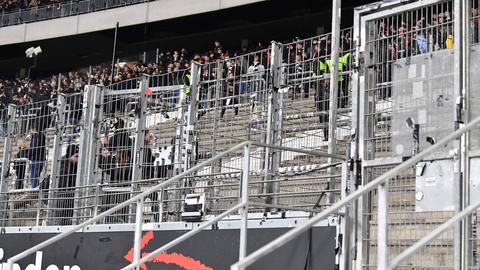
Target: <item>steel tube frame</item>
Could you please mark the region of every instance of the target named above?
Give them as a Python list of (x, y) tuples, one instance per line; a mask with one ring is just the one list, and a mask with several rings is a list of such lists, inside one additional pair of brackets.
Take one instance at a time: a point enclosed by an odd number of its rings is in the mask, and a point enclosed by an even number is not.
[(211, 164), (222, 158), (224, 156), (243, 148), (246, 145), (251, 144), (248, 141), (237, 145), (224, 152), (205, 161), (193, 167), (187, 171), (185, 171), (173, 177), (172, 178), (154, 186), (147, 190), (133, 197), (122, 203), (117, 205), (106, 211), (101, 213), (94, 217), (78, 225), (72, 227), (64, 232), (53, 237), (26, 250), (12, 257), (7, 260), (7, 270), (12, 270), (13, 264), (19, 260), (62, 239), (63, 239), (89, 225), (94, 223), (99, 220), (145, 197), (183, 178), (190, 175), (191, 173)]
[[(329, 105), (329, 122), (328, 126), (329, 134), (328, 155), (336, 155), (336, 139), (337, 117), (337, 113), (339, 72), (338, 66), (339, 66), (340, 31), (341, 4), (341, 0), (332, 0), (332, 25), (331, 48), (331, 59), (330, 82)], [(327, 196), (327, 204), (331, 204), (335, 201), (334, 194), (330, 193)], [(335, 178), (331, 178), (329, 184), (329, 188), (335, 188)], [(334, 169), (329, 167), (327, 174), (333, 174)], [(328, 163), (333, 163), (332, 158), (328, 158)]]
[(136, 270), (139, 270), (139, 265), (141, 257), (141, 244), (143, 216), (143, 198), (137, 201), (136, 206), (135, 228), (134, 237), (134, 250), (133, 261), (136, 266), (137, 266)]
[[(12, 270), (13, 264), (21, 259), (26, 257), (38, 251), (83, 229), (87, 226), (94, 223), (119, 210), (133, 203), (135, 203), (149, 195), (183, 178), (188, 176), (197, 171), (216, 162), (222, 158), (241, 149), (250, 148), (251, 145), (259, 145), (279, 149), (285, 149), (313, 155), (321, 155), (324, 153), (319, 153), (315, 151), (311, 151), (299, 149), (284, 148), (284, 147), (260, 144), (254, 142), (246, 141), (235, 146), (226, 151), (211, 158), (199, 164), (194, 166), (190, 169), (179, 174), (137, 195), (132, 197), (126, 201), (111, 208), (80, 224), (73, 226), (62, 233), (55, 236), (24, 251), (12, 257), (7, 260), (7, 269)], [(240, 204), (205, 224), (205, 228), (226, 216), (242, 208), (246, 208), (248, 201), (248, 186), (244, 185), (242, 191), (243, 198), (242, 199), (245, 203)], [(190, 237), (199, 232), (196, 230), (190, 232), (170, 243), (171, 244), (176, 244)], [(244, 239), (242, 244), (245, 249), (246, 245), (246, 226), (244, 226), (244, 232), (242, 236)], [(248, 211), (244, 211), (244, 219), (243, 224), (247, 224), (247, 216), (246, 215)], [(140, 260), (140, 264), (148, 259), (145, 257)], [(248, 172), (246, 169), (243, 174), (248, 176)], [(161, 248), (165, 248), (167, 249), (171, 246), (165, 246)], [(244, 179), (248, 182), (248, 179), (245, 175)], [(136, 210), (141, 211), (141, 208)], [(248, 159), (250, 158), (248, 153)]]
[(173, 247), (190, 238), (199, 233), (208, 227), (215, 223), (216, 223), (231, 214), (243, 208), (248, 204), (245, 203), (240, 203), (235, 206), (214, 218), (203, 223), (198, 227), (188, 232), (157, 249), (141, 259), (138, 263), (133, 263), (121, 269), (122, 270), (129, 270), (142, 264), (146, 263), (158, 254), (164, 252)]
[[(454, 114), (453, 119), (454, 129), (458, 129), (462, 120), (462, 115), (461, 111), (463, 92), (463, 66), (464, 59), (463, 59), (465, 38), (463, 31), (463, 18), (468, 15), (462, 13), (465, 0), (454, 0), (454, 7), (453, 9), (454, 17), (454, 83), (453, 96), (455, 100), (454, 105)], [(460, 137), (455, 140), (453, 151), (457, 152), (454, 156), (454, 177), (453, 181), (454, 185), (453, 191), (454, 195), (454, 209), (456, 214), (463, 210), (464, 206), (463, 202), (464, 198), (463, 189), (466, 182), (460, 168), (462, 167), (463, 157), (461, 153), (462, 151), (462, 138)], [(454, 226), (454, 233), (453, 240), (454, 244), (453, 251), (454, 252), (453, 257), (454, 269), (457, 270), (463, 269), (463, 259), (465, 243), (464, 241), (463, 234), (464, 224), (459, 220)]]
[(256, 146), (263, 147), (271, 148), (277, 150), (294, 152), (299, 153), (316, 156), (322, 157), (326, 157), (339, 160), (345, 160), (347, 156), (338, 155), (334, 155), (327, 153), (319, 151), (313, 150), (307, 150), (288, 147), (281, 146), (277, 145), (265, 144), (256, 142), (252, 142), (252, 144)]
[(378, 203), (377, 218), (378, 222), (377, 237), (377, 265), (378, 269), (388, 269), (388, 207), (388, 179), (384, 183), (378, 186)]
[(0, 209), (3, 213), (0, 216), (0, 224), (3, 228), (7, 223), (7, 219), (5, 218), (7, 215), (7, 210), (8, 206), (7, 199), (4, 198), (8, 196), (4, 193), (7, 189), (7, 170), (2, 168), (8, 168), (10, 161), (10, 149), (12, 142), (12, 135), (14, 126), (13, 124), (16, 120), (16, 113), (17, 105), (9, 104), (8, 108), (7, 116), (8, 115), (6, 135), (4, 142), (2, 160), (2, 166), (0, 174), (0, 201), (5, 202), (0, 205)]
[(332, 214), (337, 212), (342, 208), (358, 199), (390, 179), (396, 176), (404, 170), (416, 164), (425, 157), (444, 147), (444, 145), (461, 136), (461, 135), (477, 126), (480, 122), (480, 116), (461, 128), (447, 136), (434, 145), (431, 146), (403, 163), (388, 171), (379, 177), (365, 185), (361, 188), (344, 198), (334, 204), (321, 213), (315, 216), (301, 225), (293, 229), (259, 249), (243, 259), (231, 266), (231, 270), (241, 270), (274, 251), (302, 233), (306, 231), (320, 221)]
[[(65, 119), (65, 110), (66, 100), (64, 95), (60, 94), (57, 99), (57, 106), (55, 122), (55, 134), (53, 144), (53, 158), (51, 170), (50, 183), (50, 188), (48, 194), (48, 209), (55, 209), (57, 203), (55, 199), (55, 192), (58, 187), (58, 172), (60, 168), (62, 141), (62, 136), (64, 127)], [(47, 211), (47, 224), (51, 224), (55, 216), (54, 211)]]
[[(140, 82), (140, 96), (137, 101), (140, 108), (139, 115), (137, 115), (137, 123), (135, 141), (133, 159), (133, 168), (131, 178), (131, 186), (133, 191), (132, 195), (139, 191), (139, 187), (138, 182), (141, 178), (142, 174), (143, 156), (142, 146), (144, 145), (144, 134), (146, 123), (146, 111), (147, 99), (145, 91), (148, 87), (149, 83), (149, 78), (143, 75)], [(135, 211), (135, 205), (131, 204), (129, 209), (130, 213), (129, 218), (133, 223), (133, 213), (137, 212), (139, 211)]]
[[(83, 116), (80, 123), (80, 142), (82, 142), (78, 153), (79, 165), (77, 170), (76, 183), (76, 187), (89, 185), (90, 183), (87, 182), (89, 178), (87, 177), (88, 173), (89, 164), (95, 157), (90, 155), (93, 153), (90, 150), (93, 139), (92, 131), (93, 125), (92, 126), (94, 112), (96, 108), (91, 104), (95, 104), (96, 91), (94, 86), (86, 85), (83, 91), (83, 101), (82, 114)], [(85, 216), (85, 205), (82, 205), (80, 198), (84, 196), (89, 196), (89, 189), (80, 191), (76, 189), (75, 193), (74, 206), (73, 224), (78, 224), (78, 217)], [(91, 72), (91, 66), (90, 68), (90, 74)]]
[[(467, 0), (463, 2), (462, 13), (463, 14), (461, 23), (462, 29), (462, 75), (461, 80), (462, 90), (461, 94), (462, 100), (462, 105), (464, 112), (462, 120), (467, 123), (470, 121), (470, 106), (469, 102), (470, 98), (470, 43), (471, 26), (470, 19), (473, 15), (471, 11), (472, 2)], [(462, 193), (461, 210), (469, 206), (471, 202), (470, 194), (471, 190), (470, 171), (470, 160), (469, 156), (470, 144), (470, 133), (468, 132), (462, 136), (460, 145), (461, 149), (460, 154), (461, 161), (462, 181), (463, 186), (461, 191)], [(462, 269), (470, 269), (470, 267), (474, 265), (473, 258), (474, 254), (473, 244), (471, 240), (473, 235), (473, 227), (477, 225), (472, 224), (472, 216), (468, 216), (467, 218), (462, 220), (461, 224), (462, 236), (462, 254), (460, 254)]]
[(241, 209), (241, 219), (240, 234), (239, 255), (239, 259), (244, 258), (247, 254), (247, 241), (248, 219), (248, 195), (249, 195), (248, 191), (250, 168), (250, 144), (244, 145), (244, 152), (242, 168), (241, 191), (241, 198), (240, 203), (245, 206)]
[(408, 248), (390, 262), (388, 270), (393, 269), (397, 266), (404, 260), (414, 255), (422, 248), (437, 237), (456, 224), (467, 217), (474, 212), (480, 207), (480, 201), (466, 208), (462, 211), (458, 213), (447, 221), (428, 234), (413, 245)]

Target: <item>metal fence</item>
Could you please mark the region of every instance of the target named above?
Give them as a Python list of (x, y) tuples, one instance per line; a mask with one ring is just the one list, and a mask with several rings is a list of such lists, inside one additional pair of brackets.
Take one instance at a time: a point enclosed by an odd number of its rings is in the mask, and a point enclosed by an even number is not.
[[(363, 184), (368, 183), (401, 162), (417, 154), (455, 130), (454, 122), (456, 95), (454, 89), (454, 16), (453, 1), (426, 1), (421, 4), (412, 4), (379, 11), (365, 17), (358, 31), (363, 40), (361, 53), (364, 57), (359, 73), (364, 79), (364, 84), (360, 87), (360, 156), (363, 160), (362, 172)], [(361, 233), (363, 253), (362, 263), (363, 269), (375, 269), (384, 265), (376, 261), (377, 247), (377, 216), (379, 207), (386, 207), (388, 223), (387, 241), (388, 258), (393, 258), (438, 226), (454, 215), (455, 210), (453, 196), (438, 197), (439, 183), (445, 188), (445, 194), (452, 194), (454, 177), (453, 168), (456, 161), (448, 152), (454, 150), (454, 143), (450, 143), (442, 149), (393, 179), (389, 180), (387, 201), (380, 201), (379, 193), (373, 192), (363, 198), (362, 223), (366, 225)], [(416, 255), (402, 262), (398, 269), (451, 269), (454, 265), (454, 234), (452, 228), (448, 233), (432, 242)]]
[[(106, 87), (88, 86), (83, 98), (95, 106), (83, 106), (81, 113), (77, 106), (66, 106), (73, 97), (63, 97), (43, 103), (10, 108), (2, 113), (5, 154), (1, 164), (24, 161), (27, 181), (18, 181), (17, 170), (3, 176), (0, 205), (4, 205), (0, 218), (6, 226), (77, 223), (107, 210), (160, 183), (165, 182), (207, 160), (209, 164), (148, 195), (141, 207), (145, 222), (176, 221), (192, 209), (184, 202), (188, 195), (198, 195), (205, 200), (202, 214), (217, 215), (237, 205), (241, 190), (239, 184), (246, 171), (241, 148), (230, 149), (239, 143), (250, 140), (248, 164), (250, 211), (278, 212), (287, 209), (301, 209), (314, 212), (326, 208), (362, 185), (380, 185), (379, 190), (369, 191), (353, 204), (335, 205), (336, 209), (342, 208), (346, 246), (340, 256), (354, 258), (362, 269), (383, 269), (394, 258), (461, 210), (480, 198), (478, 160), (478, 129), (468, 125), (471, 130), (459, 140), (451, 134), (480, 114), (477, 76), (479, 54), (477, 33), (478, 1), (442, 0), (425, 0), (409, 3), (399, 0), (357, 8), (355, 28), (342, 30), (340, 34), (340, 53), (337, 101), (330, 100), (332, 63), (330, 49), (333, 37), (329, 34), (283, 44), (273, 42), (270, 48), (228, 59), (204, 64), (193, 63), (190, 69), (157, 76), (146, 76), (116, 83)], [(478, 269), (478, 214), (473, 214), (460, 226), (449, 230), (396, 267), (400, 269), (456, 269), (461, 260), (471, 269)], [(37, 175), (38, 164), (30, 158), (12, 158), (23, 149), (18, 139), (25, 136), (33, 121), (45, 135), (45, 147), (30, 144), (29, 153), (45, 152), (44, 157), (53, 157), (40, 174), (52, 175), (48, 189), (27, 189)], [(105, 217), (99, 223), (133, 223), (137, 204), (132, 204)], [(79, 144), (75, 188), (58, 184), (73, 181), (76, 145), (79, 140), (87, 143)], [(399, 164), (404, 170), (387, 181), (384, 175)]]
[(63, 1), (57, 4), (52, 4), (36, 7), (24, 9), (19, 9), (15, 11), (3, 11), (0, 17), (0, 27), (2, 27), (39, 21), (40, 21), (78, 15), (98, 11), (141, 3), (149, 2), (144, 0), (85, 0), (81, 1)]
[[(340, 83), (338, 128), (336, 142), (339, 146), (339, 155), (311, 155), (301, 152), (307, 150), (326, 154), (328, 138), (322, 133), (328, 120), (329, 107), (317, 104), (328, 102), (329, 52), (319, 48), (328, 44), (328, 34), (289, 44), (272, 43), (270, 48), (224, 60), (202, 64), (193, 63), (189, 70), (174, 71), (166, 74), (129, 79), (106, 86), (88, 86), (80, 94), (64, 96), (38, 103), (15, 107), (15, 118), (6, 118), (14, 127), (12, 133), (5, 137), (10, 143), (5, 152), (9, 154), (8, 161), (14, 168), (7, 177), (8, 188), (2, 190), (5, 207), (2, 221), (9, 226), (54, 225), (66, 225), (75, 224), (101, 213), (158, 183), (170, 178), (240, 143), (248, 140), (258, 142), (251, 148), (252, 170), (252, 194), (256, 201), (283, 207), (287, 205), (306, 209), (321, 208), (332, 203), (325, 198), (340, 194), (340, 187), (329, 183), (340, 183), (339, 163), (333, 162), (327, 157), (345, 158), (346, 146), (349, 141), (350, 101), (349, 72), (352, 59), (343, 64)], [(230, 153), (215, 163), (167, 188), (150, 196), (144, 205), (146, 214), (152, 222), (179, 220), (184, 210), (184, 199), (189, 194), (205, 194), (205, 214), (217, 214), (229, 208), (238, 199), (242, 151)], [(127, 223), (132, 221), (135, 212), (133, 206), (113, 213), (99, 223)], [(32, 123), (38, 125), (39, 143), (24, 140)], [(295, 64), (290, 55), (293, 47), (306, 56)], [(39, 153), (42, 162), (32, 162), (32, 153)], [(351, 29), (344, 30), (345, 40), (350, 40)], [(349, 46), (344, 53), (350, 55), (353, 47)], [(284, 146), (282, 150), (267, 145)], [(42, 184), (37, 189), (36, 178)], [(272, 211), (281, 209), (273, 206)]]

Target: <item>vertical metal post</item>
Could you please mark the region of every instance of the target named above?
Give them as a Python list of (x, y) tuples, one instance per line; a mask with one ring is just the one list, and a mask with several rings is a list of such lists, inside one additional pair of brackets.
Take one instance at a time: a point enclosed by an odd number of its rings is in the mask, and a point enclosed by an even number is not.
[[(217, 144), (215, 143), (218, 139), (219, 121), (219, 110), (221, 110), (221, 102), (220, 100), (222, 91), (223, 69), (223, 62), (217, 60), (216, 71), (215, 70), (216, 79), (215, 77), (216, 82), (214, 88), (214, 109), (213, 114), (214, 120), (212, 133), (212, 142), (211, 147), (212, 156), (215, 156), (217, 153)], [(222, 162), (221, 159), (212, 165), (211, 174), (221, 173), (221, 166)], [(210, 185), (214, 186), (213, 190), (212, 197), (216, 198), (218, 197), (219, 189), (216, 182), (216, 178), (212, 177)], [(218, 200), (213, 200), (211, 207), (213, 209), (218, 209)], [(209, 94), (208, 99), (211, 98)], [(209, 86), (209, 91), (211, 91), (210, 88)]]
[(10, 150), (12, 142), (13, 130), (16, 119), (16, 110), (17, 106), (12, 104), (8, 106), (7, 126), (6, 135), (4, 141), (2, 161), (2, 167), (0, 177), (0, 194), (7, 191), (7, 184), (6, 179), (8, 175), (7, 174), (8, 170), (2, 168), (8, 168), (10, 163)]
[(188, 105), (186, 117), (186, 124), (183, 130), (183, 136), (185, 148), (184, 159), (183, 161), (184, 165), (184, 171), (190, 169), (193, 163), (193, 156), (195, 152), (195, 143), (196, 139), (195, 132), (195, 125), (197, 120), (198, 100), (198, 90), (200, 79), (200, 73), (201, 69), (199, 63), (193, 62), (191, 66), (190, 75), (191, 75), (190, 84), (190, 90), (189, 97), (185, 100), (189, 100)]
[[(465, 112), (463, 121), (467, 123), (471, 120), (470, 109), (470, 47), (471, 43), (470, 39), (471, 35), (471, 20), (473, 16), (472, 11), (472, 1), (465, 1), (463, 7), (462, 13), (464, 14), (462, 23), (463, 31), (462, 35), (463, 41), (462, 68), (463, 72), (462, 79), (462, 86), (463, 90), (462, 94), (463, 100), (463, 108)], [(475, 265), (473, 261), (476, 250), (476, 244), (470, 239), (474, 239), (473, 229), (477, 226), (476, 222), (472, 222), (477, 213), (474, 213), (463, 220), (463, 224), (462, 228), (463, 232), (463, 246), (464, 254), (461, 254), (463, 269), (469, 269)], [(466, 132), (462, 137), (462, 161), (463, 191), (464, 197), (462, 203), (462, 209), (464, 209), (470, 205), (471, 201), (470, 195), (471, 191), (470, 170), (470, 162), (471, 160), (469, 156), (470, 144), (470, 132)]]
[(81, 209), (82, 203), (79, 198), (83, 198), (86, 194), (86, 190), (84, 188), (80, 189), (77, 187), (82, 187), (86, 185), (85, 181), (85, 177), (87, 165), (90, 161), (95, 158), (95, 155), (91, 156), (90, 154), (89, 147), (90, 141), (94, 139), (89, 135), (89, 131), (91, 127), (90, 123), (92, 122), (92, 113), (95, 108), (94, 106), (88, 106), (88, 104), (93, 104), (94, 95), (93, 88), (87, 85), (84, 89), (83, 94), (83, 100), (82, 117), (80, 121), (80, 142), (83, 142), (79, 145), (78, 162), (76, 180), (76, 184), (74, 204), (73, 224), (77, 224), (77, 217), (82, 216), (80, 209)]
[(377, 203), (378, 209), (377, 217), (378, 221), (377, 236), (377, 269), (388, 269), (388, 230), (387, 226), (388, 222), (388, 181), (378, 187), (378, 199)]
[(88, 77), (87, 86), (90, 86), (91, 85), (92, 71), (92, 67), (90, 64), (89, 68)]
[[(214, 115), (214, 125), (213, 132), (212, 141), (215, 142), (218, 140), (219, 118), (219, 112), (218, 114), (219, 108), (221, 111), (221, 101), (220, 101), (222, 90), (223, 84), (222, 86), (223, 74), (223, 65), (224, 63), (220, 61), (217, 61), (217, 65), (215, 75), (216, 73), (215, 98), (215, 102), (214, 106), (215, 110)], [(212, 145), (212, 156), (215, 156), (217, 153), (217, 145), (214, 143)], [(214, 166), (217, 167), (219, 166)]]
[[(138, 105), (140, 109), (137, 116), (137, 123), (135, 141), (133, 158), (132, 165), (132, 173), (131, 186), (133, 191), (130, 196), (135, 196), (140, 189), (138, 182), (142, 177), (143, 156), (144, 138), (144, 134), (146, 126), (147, 101), (146, 90), (148, 87), (148, 77), (143, 75), (140, 82), (140, 96), (138, 100)], [(135, 205), (132, 204), (130, 207), (130, 220), (133, 216)]]
[(242, 168), (241, 191), (241, 203), (245, 203), (245, 205), (241, 211), (241, 217), (240, 236), (239, 257), (239, 261), (247, 255), (247, 241), (248, 219), (248, 193), (249, 195), (248, 188), (249, 181), (250, 163), (250, 144), (246, 144), (244, 148), (244, 154), (242, 164)]
[(117, 39), (118, 33), (119, 23), (117, 20), (115, 28), (114, 37), (112, 57), (111, 75), (112, 79), (111, 81), (113, 82), (113, 79), (115, 75), (115, 61), (116, 55)]
[(100, 201), (102, 194), (102, 185), (99, 183), (95, 186), (96, 190), (94, 198), (94, 205), (92, 217), (98, 216), (97, 215), (99, 211), (99, 207)]
[[(364, 141), (366, 134), (366, 127), (364, 119), (364, 113), (366, 105), (365, 99), (364, 84), (365, 76), (362, 69), (364, 46), (362, 37), (366, 27), (362, 23), (361, 16), (361, 11), (354, 10), (354, 33), (353, 35), (355, 47), (355, 68), (351, 78), (352, 84), (352, 118), (351, 135), (353, 138), (351, 151), (351, 155), (353, 166), (351, 173), (352, 188), (356, 189), (363, 184), (364, 179), (371, 179), (362, 175), (363, 169), (361, 161), (364, 156)], [(354, 212), (355, 218), (355, 222), (353, 225), (355, 232), (352, 240), (353, 244), (353, 256), (352, 260), (354, 269), (361, 269), (363, 264), (368, 263), (368, 243), (363, 249), (363, 240), (368, 230), (368, 222), (366, 222), (363, 214), (368, 200), (364, 197), (360, 197), (356, 203)]]
[[(464, 60), (463, 55), (464, 38), (463, 27), (463, 17), (468, 15), (462, 13), (465, 0), (454, 0), (454, 95), (455, 103), (454, 112), (455, 112), (453, 121), (455, 130), (459, 129), (462, 121), (462, 107), (463, 79), (463, 64)], [(464, 184), (461, 170), (462, 162), (461, 152), (462, 152), (461, 138), (454, 141), (454, 152), (456, 153), (454, 157), (454, 191), (455, 213), (459, 213), (463, 208), (463, 192)], [(464, 246), (463, 227), (463, 222), (457, 222), (454, 227), (454, 269), (457, 270), (463, 269), (463, 261), (462, 256), (464, 255), (463, 250)]]
[[(351, 229), (351, 224), (352, 220), (351, 216), (353, 203), (343, 208), (343, 215), (340, 215), (339, 219), (340, 221), (340, 229), (341, 239), (340, 246), (341, 250), (338, 255), (339, 257), (339, 270), (347, 270), (351, 269), (351, 261), (350, 246), (351, 242), (350, 240), (352, 236)], [(347, 162), (342, 162), (341, 181), (341, 198), (344, 198), (350, 194), (350, 182)]]
[(57, 103), (55, 119), (55, 134), (53, 144), (53, 156), (50, 179), (50, 188), (48, 193), (47, 224), (54, 224), (54, 222), (52, 223), (56, 206), (55, 194), (58, 187), (58, 183), (59, 171), (61, 161), (62, 135), (64, 134), (65, 116), (65, 110), (66, 102), (64, 94), (60, 94), (57, 99)]
[(176, 104), (177, 110), (177, 122), (176, 129), (174, 161), (174, 169), (177, 174), (181, 173), (183, 169), (183, 159), (182, 154), (183, 142), (182, 138), (183, 132), (183, 122), (185, 111), (184, 107), (185, 95), (183, 87), (180, 91), (179, 95), (178, 104)]
[(156, 58), (155, 63), (158, 64), (159, 64), (159, 48), (157, 48), (156, 51), (156, 57), (155, 60)]
[[(84, 159), (80, 161), (82, 171), (79, 180), (77, 176), (77, 184), (88, 185), (94, 183), (93, 171), (95, 164), (95, 143), (97, 135), (97, 130), (98, 126), (100, 105), (101, 99), (100, 95), (101, 91), (97, 86), (85, 85), (83, 105), (82, 127), (81, 140), (84, 146), (82, 156)], [(82, 140), (83, 135), (84, 140)]]
[[(266, 144), (281, 145), (282, 141), (281, 133), (283, 113), (282, 109), (283, 107), (283, 93), (278, 93), (281, 86), (281, 78), (282, 49), (281, 43), (272, 42), (271, 57), (271, 68), (270, 73), (272, 77), (272, 88), (270, 91), (268, 101), (267, 129)], [(278, 194), (280, 191), (280, 185), (278, 181), (271, 182), (270, 172), (274, 172), (277, 171), (281, 160), (281, 151), (277, 150), (270, 150), (268, 147), (265, 151), (265, 181), (269, 182), (267, 190), (268, 193)], [(271, 203), (275, 205), (279, 205), (277, 196), (267, 197), (267, 203)], [(278, 209), (272, 209), (273, 213)]]
[(143, 198), (138, 201), (137, 200), (136, 209), (135, 223), (134, 242), (134, 251), (133, 262), (136, 266), (136, 270), (140, 270), (139, 263), (139, 262), (141, 258), (141, 244), (143, 216)]
[[(174, 174), (180, 174), (183, 170), (183, 146), (183, 133), (184, 125), (183, 121), (185, 117), (185, 102), (186, 96), (183, 88), (181, 88), (179, 92), (179, 97), (176, 105), (177, 109), (177, 118), (176, 129), (175, 142), (174, 165)], [(168, 191), (170, 189), (167, 189), (168, 195), (167, 200), (170, 200), (171, 195), (175, 201), (179, 200), (181, 195), (181, 191), (179, 182), (174, 184), (175, 189), (172, 191)], [(167, 211), (177, 213), (180, 211), (182, 203), (175, 203), (167, 204)], [(175, 216), (168, 215), (168, 218), (174, 218)]]
[[(264, 166), (263, 170), (264, 176), (263, 193), (266, 197), (266, 204), (272, 204), (272, 197), (267, 194), (272, 192), (271, 188), (271, 184), (269, 183), (270, 163), (270, 147), (264, 147)], [(271, 144), (271, 140), (272, 132), (271, 134), (272, 126), (272, 110), (273, 112), (272, 104), (273, 96), (272, 92), (270, 92), (267, 100), (268, 104), (267, 115), (267, 122), (265, 140), (265, 144)]]
[(39, 191), (37, 203), (37, 209), (35, 226), (37, 227), (40, 226), (40, 220), (42, 204), (43, 194), (43, 190), (41, 189), (39, 189)]
[[(339, 71), (338, 69), (339, 59), (340, 35), (341, 0), (332, 0), (332, 30), (331, 53), (331, 61), (332, 63), (330, 73), (330, 84), (329, 107), (329, 136), (328, 153), (332, 155), (336, 153), (336, 139), (337, 117), (338, 88)], [(330, 192), (327, 195), (327, 204), (332, 204), (334, 201), (334, 193)], [(335, 178), (332, 177), (329, 182), (329, 189), (335, 189)], [(335, 170), (331, 167), (327, 169), (327, 175), (332, 175)], [(330, 165), (333, 161), (330, 157), (327, 161)]]
[(2, 214), (0, 216), (0, 221), (2, 221), (0, 224), (3, 228), (6, 224), (7, 220), (8, 199), (8, 195), (6, 195), (7, 189), (7, 176), (8, 169), (10, 162), (10, 150), (12, 142), (13, 132), (14, 128), (14, 124), (16, 121), (16, 105), (11, 104), (8, 106), (7, 119), (7, 126), (6, 135), (4, 141), (2, 161), (0, 171), (0, 202), (5, 202), (0, 205), (0, 210)]
[(164, 195), (165, 191), (163, 188), (160, 190), (159, 203), (159, 217), (158, 222), (161, 223), (162, 223), (163, 219), (164, 207)]
[[(102, 187), (100, 184), (96, 183), (95, 176), (95, 169), (98, 161), (96, 157), (99, 142), (100, 141), (96, 139), (99, 138), (100, 134), (99, 124), (101, 119), (103, 118), (103, 113), (102, 106), (104, 95), (102, 89), (97, 86), (89, 86), (94, 93), (94, 99), (91, 105), (86, 105), (93, 107), (91, 110), (91, 117), (89, 122), (88, 133), (87, 137), (89, 137), (87, 149), (88, 149), (87, 156), (91, 158), (86, 165), (85, 172), (85, 179), (83, 182), (90, 185), (98, 184), (95, 188), (95, 192), (96, 204), (93, 210), (92, 216), (95, 216), (98, 212), (99, 197), (102, 191)], [(89, 188), (87, 191), (87, 197), (91, 197), (91, 193), (94, 190)]]

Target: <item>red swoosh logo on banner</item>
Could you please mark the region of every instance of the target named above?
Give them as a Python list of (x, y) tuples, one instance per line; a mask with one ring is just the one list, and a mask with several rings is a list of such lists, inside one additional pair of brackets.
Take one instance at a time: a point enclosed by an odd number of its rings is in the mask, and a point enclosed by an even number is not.
[[(179, 253), (161, 253), (152, 258), (149, 262), (154, 263), (158, 263), (171, 264), (176, 265), (186, 270), (214, 270), (214, 269), (203, 264), (199, 261), (192, 258)], [(150, 241), (155, 237), (153, 231), (149, 231), (142, 237), (141, 242), (141, 250), (146, 247)], [(133, 257), (134, 251), (132, 247), (124, 257), (128, 262), (133, 263)], [(148, 270), (147, 266), (144, 264), (141, 265), (142, 270)], [(142, 257), (146, 256), (150, 253), (142, 253)]]

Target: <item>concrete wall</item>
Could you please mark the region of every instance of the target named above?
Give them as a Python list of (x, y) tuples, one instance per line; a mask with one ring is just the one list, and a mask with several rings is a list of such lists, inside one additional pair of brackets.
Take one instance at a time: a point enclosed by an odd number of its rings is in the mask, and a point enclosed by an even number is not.
[(179, 17), (208, 12), (264, 1), (267, 0), (158, 0), (156, 1), (124, 7), (68, 17), (0, 28), (0, 45), (12, 44), (39, 40), (86, 33), (114, 28), (117, 21), (120, 23), (120, 27), (127, 26), (149, 22), (154, 22)]

